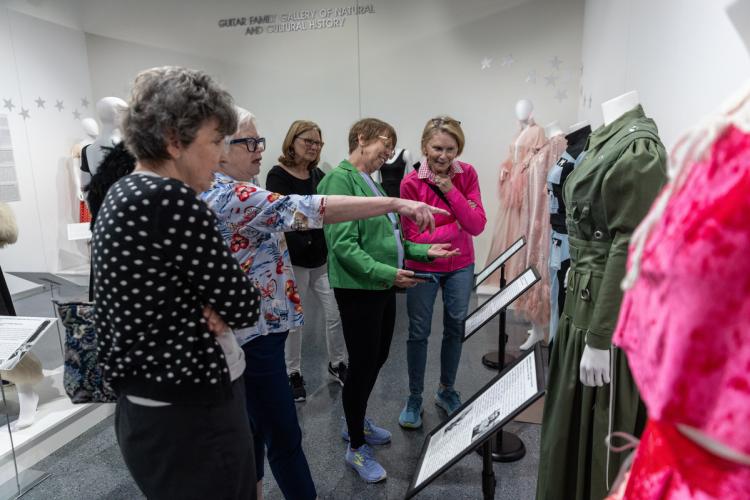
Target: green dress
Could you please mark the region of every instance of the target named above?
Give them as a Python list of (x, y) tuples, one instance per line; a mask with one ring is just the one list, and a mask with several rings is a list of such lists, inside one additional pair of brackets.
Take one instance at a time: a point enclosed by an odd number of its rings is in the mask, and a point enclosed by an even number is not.
[(666, 180), (666, 152), (658, 137), (656, 124), (645, 115), (640, 105), (613, 122), (594, 131), (588, 140), (585, 158), (568, 177), (562, 190), (567, 210), (566, 223), (569, 235), (571, 262), (565, 305), (550, 356), (549, 380), (543, 418), (537, 500), (600, 500), (606, 496), (624, 457), (620, 454), (609, 452), (605, 444), (605, 437), (615, 430), (640, 436), (646, 416), (624, 354), (614, 347), (611, 351), (611, 383), (600, 388), (584, 386), (579, 379), (579, 366), (585, 345), (599, 349), (610, 349), (622, 297), (620, 284), (625, 274), (628, 245), (632, 232), (644, 217)]

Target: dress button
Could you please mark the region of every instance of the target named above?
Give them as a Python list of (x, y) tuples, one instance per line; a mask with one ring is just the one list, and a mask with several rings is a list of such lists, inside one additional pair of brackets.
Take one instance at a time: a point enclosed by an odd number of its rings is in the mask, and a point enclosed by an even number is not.
[(590, 297), (590, 291), (587, 289), (583, 289), (580, 294), (580, 298), (585, 301), (588, 301)]
[(593, 234), (594, 239), (598, 239), (596, 240), (602, 239), (603, 235), (603, 232), (600, 230), (596, 230)]

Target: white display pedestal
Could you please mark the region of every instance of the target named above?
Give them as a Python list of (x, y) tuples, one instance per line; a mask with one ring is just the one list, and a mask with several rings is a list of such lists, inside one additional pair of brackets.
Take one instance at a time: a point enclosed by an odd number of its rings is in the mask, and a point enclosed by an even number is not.
[[(45, 371), (45, 380), (48, 385), (51, 380), (51, 389), (49, 385), (40, 396), (40, 400), (33, 425), (23, 429), (11, 431), (19, 475), (23, 472), (30, 469), (40, 461), (114, 413), (114, 404), (72, 404), (64, 392), (62, 383), (63, 367), (51, 371)], [(0, 485), (0, 495), (5, 487), (12, 485), (15, 489), (15, 476), (10, 435), (6, 424), (0, 427)], [(7, 395), (14, 390), (12, 386), (4, 388)]]

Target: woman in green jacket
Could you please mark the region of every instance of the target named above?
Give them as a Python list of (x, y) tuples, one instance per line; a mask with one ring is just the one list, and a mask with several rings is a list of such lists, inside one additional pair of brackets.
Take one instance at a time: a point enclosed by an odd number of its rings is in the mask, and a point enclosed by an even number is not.
[[(388, 443), (391, 437), (390, 432), (375, 425), (365, 417), (368, 399), (377, 378), (378, 373), (387, 358), (395, 322), (395, 287), (408, 288), (418, 283), (412, 271), (402, 269), (404, 259), (423, 261), (456, 255), (457, 250), (450, 250), (450, 244), (414, 244), (403, 239), (397, 215), (391, 213), (363, 220), (327, 225), (324, 230), (329, 253), (328, 273), (340, 312), (345, 340), (350, 360), (349, 370), (342, 395), (346, 424), (341, 436), (350, 441), (344, 460), (367, 482), (377, 482), (386, 478), (386, 472), (375, 459), (371, 446)], [(349, 133), (349, 159), (343, 161), (321, 180), (317, 193), (331, 195), (337, 194), (370, 197), (387, 196), (380, 185), (370, 177), (391, 155), (397, 139), (395, 131), (391, 125), (377, 119), (367, 118), (354, 123)]]

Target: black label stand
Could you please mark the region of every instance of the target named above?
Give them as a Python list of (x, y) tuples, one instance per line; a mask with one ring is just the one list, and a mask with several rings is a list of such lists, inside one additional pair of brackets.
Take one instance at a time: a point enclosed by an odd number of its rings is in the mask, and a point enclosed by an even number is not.
[[(496, 434), (495, 439), (490, 441), (491, 449), (491, 460), (499, 462), (513, 462), (522, 459), (525, 455), (526, 450), (523, 442), (517, 436), (506, 431), (501, 430)], [(502, 371), (505, 366), (515, 361), (516, 357), (506, 355), (505, 348), (507, 342), (506, 323), (506, 310), (509, 303), (500, 309), (499, 313), (498, 346), (498, 351), (488, 353), (481, 359), (484, 365)], [(504, 263), (500, 265), (500, 283), (501, 291), (506, 288), (505, 268)], [(488, 358), (495, 354), (494, 364), (490, 364)], [(537, 281), (535, 281), (527, 287), (523, 289), (523, 293), (532, 285)], [(533, 274), (538, 280), (538, 276), (536, 272), (532, 270)], [(477, 453), (484, 453), (484, 450), (477, 449)], [(526, 270), (521, 276), (526, 275), (530, 270)]]
[(494, 499), (497, 484), (491, 456), (491, 442), (500, 429), (545, 393), (544, 365), (540, 346), (536, 345), (533, 349), (526, 352), (512, 364), (508, 366), (460, 407), (451, 417), (429, 433), (425, 440), (415, 473), (406, 494), (407, 499), (412, 498), (444, 472), (478, 447), (485, 450), (483, 457), (482, 483), (483, 499), (488, 500)]

